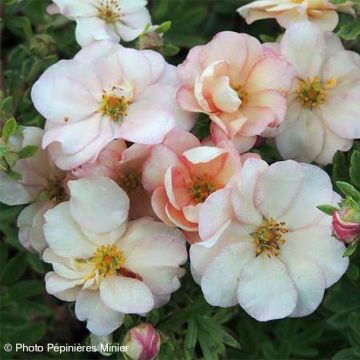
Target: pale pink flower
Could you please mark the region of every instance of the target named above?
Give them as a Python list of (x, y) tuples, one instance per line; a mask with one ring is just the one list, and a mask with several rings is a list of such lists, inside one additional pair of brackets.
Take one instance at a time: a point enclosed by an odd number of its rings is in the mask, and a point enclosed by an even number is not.
[(123, 345), (127, 347), (125, 353), (127, 357), (131, 360), (151, 360), (155, 359), (159, 352), (160, 348), (161, 340), (160, 335), (153, 326), (154, 325), (148, 323), (144, 323), (132, 328), (127, 333), (123, 342)]
[(250, 24), (255, 21), (262, 19), (275, 18), (282, 27), (286, 28), (295, 23), (305, 21), (309, 21), (321, 29), (330, 31), (334, 29), (338, 23), (339, 18), (338, 17), (337, 11), (346, 12), (353, 15), (356, 14), (352, 8), (353, 3), (350, 0), (340, 4), (335, 4), (327, 0), (259, 0), (257, 1), (253, 1), (241, 7), (237, 10), (240, 15), (245, 18), (246, 22)]
[[(162, 179), (157, 187), (151, 186), (154, 191), (152, 197), (152, 206), (157, 216), (165, 223), (170, 226), (176, 226), (187, 232), (193, 232), (197, 233), (198, 229), (199, 212), (203, 204), (207, 197), (217, 190), (226, 186), (232, 177), (241, 167), (241, 157), (236, 150), (232, 147), (230, 143), (222, 143), (222, 147), (210, 146), (202, 146), (194, 147), (173, 158), (171, 164), (168, 160), (167, 168), (162, 167), (157, 169), (151, 169), (152, 174), (159, 172), (156, 177)], [(164, 155), (161, 151), (153, 154), (151, 159), (149, 165), (160, 163)], [(197, 239), (190, 235), (189, 242), (193, 242)]]
[(154, 144), (162, 142), (165, 135), (174, 128), (189, 130), (193, 125), (194, 119), (193, 115), (180, 110), (176, 105), (175, 96), (177, 85), (175, 67), (167, 64), (161, 55), (151, 50), (142, 51), (126, 48), (108, 41), (101, 41), (83, 49), (71, 60), (63, 60), (48, 68), (32, 88), (32, 99), (37, 110), (47, 119), (43, 144), (44, 148), (49, 146), (52, 157), (59, 168), (69, 170), (87, 162), (94, 162), (104, 146), (114, 139), (120, 139), (143, 144)]
[(337, 150), (346, 151), (350, 149), (354, 139), (360, 138), (360, 56), (354, 52), (346, 51), (337, 36), (331, 33), (323, 33), (310, 23), (300, 23), (289, 27), (280, 43), (280, 52), (293, 66), (296, 71), (296, 78), (289, 96), (288, 110), (284, 121), (279, 127), (276, 142), (280, 153), (284, 158), (307, 162), (315, 162), (324, 165), (332, 162), (333, 156)]
[(143, 314), (168, 302), (172, 293), (180, 287), (179, 279), (184, 273), (184, 269), (178, 267), (187, 260), (187, 255), (184, 237), (179, 230), (170, 228), (147, 217), (128, 222), (129, 199), (124, 191), (111, 179), (97, 176), (69, 182), (70, 199), (47, 211), (45, 218), (44, 233), (49, 247), (45, 251), (43, 257), (45, 261), (51, 263), (54, 270), (46, 275), (46, 288), (48, 292), (65, 301), (76, 301), (75, 313), (79, 320), (86, 321), (88, 329), (96, 335), (101, 336), (109, 334), (118, 328), (122, 323), (124, 314)]
[(286, 94), (290, 87), (293, 76), (293, 69), (285, 60), (274, 52), (262, 46), (258, 40), (246, 34), (241, 34), (233, 32), (220, 32), (206, 45), (192, 48), (184, 62), (178, 66), (178, 76), (183, 85), (177, 92), (177, 102), (184, 110), (207, 113), (212, 121), (218, 125), (229, 138), (238, 137), (251, 137), (250, 142), (256, 140), (256, 136), (262, 133), (269, 127), (277, 127), (282, 121), (286, 111)]
[(75, 34), (77, 42), (82, 46), (86, 46), (95, 41), (102, 40), (110, 40), (117, 43), (121, 39), (125, 41), (131, 41), (138, 37), (143, 31), (147, 25), (151, 25), (151, 21), (150, 14), (146, 8), (147, 0), (53, 0), (55, 6), (49, 6), (48, 11), (51, 15), (58, 13), (76, 21), (76, 27)]
[(290, 160), (275, 163), (270, 166), (260, 159), (248, 159), (244, 164), (239, 175), (230, 187), (215, 192), (205, 201), (200, 212), (199, 232), (203, 241), (191, 246), (190, 255), (192, 272), (195, 280), (200, 284), (206, 300), (214, 306), (229, 307), (238, 304), (248, 313), (260, 322), (280, 318), (306, 316), (314, 311), (322, 301), (325, 289), (334, 284), (345, 272), (349, 263), (348, 259), (343, 257), (345, 245), (332, 236), (331, 218), (316, 208), (321, 204), (336, 204), (340, 197), (333, 191), (330, 178), (324, 171), (313, 165), (298, 163)]
[(360, 238), (360, 222), (352, 221), (347, 218), (347, 208), (334, 212), (332, 216), (332, 222), (333, 232), (336, 237), (341, 241), (347, 244), (350, 244), (356, 240)]
[(21, 135), (16, 135), (10, 138), (11, 144), (17, 149), (30, 145), (38, 146), (37, 152), (30, 158), (18, 160), (13, 168), (13, 170), (21, 174), (22, 179), (18, 181), (11, 178), (4, 173), (0, 171), (0, 201), (8, 205), (16, 205), (31, 204), (22, 210), (18, 218), (17, 223), (19, 230), (19, 240), (22, 245), (29, 250), (41, 253), (46, 246), (42, 229), (44, 221), (43, 214), (50, 208), (67, 198), (65, 183), (65, 173), (56, 168), (50, 160), (47, 151), (41, 150), (41, 143), (44, 131), (42, 129), (34, 127), (23, 127)]

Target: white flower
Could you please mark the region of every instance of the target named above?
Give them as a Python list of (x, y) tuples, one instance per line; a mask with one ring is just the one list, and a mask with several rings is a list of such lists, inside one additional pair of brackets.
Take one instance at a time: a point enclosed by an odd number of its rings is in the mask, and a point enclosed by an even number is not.
[[(77, 25), (75, 34), (77, 42), (82, 46), (86, 46), (95, 41), (100, 40), (111, 40), (117, 42), (121, 39), (127, 41), (131, 41), (138, 37), (142, 32), (147, 24), (151, 25), (151, 20), (150, 15), (146, 7), (147, 1), (143, 0), (52, 0), (57, 6), (60, 13), (69, 18), (76, 20)], [(55, 10), (51, 7), (51, 14)]]
[(292, 26), (287, 30), (281, 42), (280, 47), (281, 54), (292, 64), (296, 71), (297, 77), (290, 94), (287, 113), (283, 122), (280, 126), (276, 140), (277, 145), (281, 155), (286, 159), (290, 158), (300, 161), (310, 162), (314, 161), (323, 165), (331, 163), (334, 154), (337, 150), (346, 151), (350, 149), (354, 139), (360, 138), (360, 56), (354, 52), (346, 51), (337, 37), (331, 33), (323, 33), (310, 23), (301, 23)]
[(245, 163), (239, 177), (233, 187), (220, 190), (212, 194), (204, 203), (200, 214), (199, 231), (203, 241), (191, 246), (190, 254), (192, 271), (195, 280), (200, 284), (206, 300), (212, 305), (227, 307), (238, 304), (255, 319), (263, 321), (287, 317), (298, 317), (310, 314), (319, 306), (324, 294), (324, 290), (336, 282), (348, 268), (348, 258), (342, 257), (346, 246), (332, 236), (331, 219), (315, 207), (325, 203), (335, 203), (340, 197), (333, 192), (330, 179), (324, 171), (315, 166), (288, 161), (278, 162), (270, 166), (260, 159), (248, 159)]
[(42, 229), (43, 223), (43, 214), (57, 203), (65, 199), (66, 193), (64, 186), (64, 181), (65, 173), (57, 169), (50, 160), (47, 151), (41, 150), (41, 143), (44, 131), (42, 129), (34, 127), (24, 127), (21, 135), (16, 135), (10, 138), (12, 145), (17, 149), (30, 145), (38, 146), (36, 154), (30, 158), (18, 160), (13, 168), (13, 170), (21, 174), (23, 178), (19, 181), (12, 179), (4, 173), (0, 172), (0, 201), (8, 205), (20, 205), (32, 203), (23, 209), (18, 218), (17, 224), (19, 228), (19, 240), (24, 247), (32, 251), (42, 252), (46, 246)]
[(79, 320), (86, 320), (88, 329), (93, 333), (100, 336), (109, 334), (121, 325), (125, 313), (143, 314), (167, 302), (171, 293), (180, 287), (179, 277), (185, 273), (179, 266), (187, 260), (185, 241), (180, 231), (166, 226), (147, 217), (126, 223), (130, 204), (127, 195), (114, 181), (104, 177), (91, 177), (69, 182), (70, 200), (60, 204), (46, 213), (44, 231), (49, 247), (44, 253), (44, 260), (53, 264), (54, 271), (46, 275), (46, 290), (64, 301), (76, 301), (75, 312)]

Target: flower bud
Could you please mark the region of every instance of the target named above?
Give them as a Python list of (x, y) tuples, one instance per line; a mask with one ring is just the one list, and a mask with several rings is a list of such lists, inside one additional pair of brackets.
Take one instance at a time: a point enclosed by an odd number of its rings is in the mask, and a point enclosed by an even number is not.
[(124, 339), (123, 345), (127, 347), (125, 353), (129, 359), (134, 360), (150, 360), (155, 359), (159, 351), (160, 347), (160, 335), (151, 324), (146, 324), (144, 323), (130, 329), (126, 335)]
[(333, 231), (334, 235), (340, 240), (347, 244), (352, 243), (356, 238), (360, 236), (360, 223), (353, 220), (352, 209), (345, 208), (340, 210), (333, 213), (332, 221)]
[(56, 43), (53, 37), (47, 34), (38, 34), (33, 37), (30, 42), (30, 49), (33, 54), (40, 57), (45, 57), (49, 55), (54, 54), (56, 51)]

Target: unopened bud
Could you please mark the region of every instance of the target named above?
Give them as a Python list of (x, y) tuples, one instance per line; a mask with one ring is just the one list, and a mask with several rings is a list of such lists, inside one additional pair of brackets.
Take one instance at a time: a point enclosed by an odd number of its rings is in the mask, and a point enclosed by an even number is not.
[(40, 57), (45, 57), (49, 55), (54, 54), (56, 51), (56, 43), (53, 37), (47, 34), (39, 34), (32, 37), (30, 44), (30, 49), (32, 53)]
[(332, 221), (333, 231), (334, 235), (340, 240), (347, 244), (351, 243), (360, 236), (360, 222), (356, 222), (352, 220), (351, 209), (342, 209), (333, 213)]

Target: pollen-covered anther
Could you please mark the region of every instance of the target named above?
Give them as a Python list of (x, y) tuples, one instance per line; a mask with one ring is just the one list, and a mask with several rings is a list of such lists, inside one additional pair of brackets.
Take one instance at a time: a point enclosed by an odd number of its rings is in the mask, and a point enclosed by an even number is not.
[(119, 177), (117, 182), (125, 191), (128, 195), (129, 195), (136, 190), (141, 186), (141, 174), (137, 172), (132, 171)]
[(119, 2), (118, 0), (102, 0), (101, 5), (97, 8), (98, 12), (98, 13), (97, 17), (103, 20), (107, 23), (109, 24), (113, 24), (121, 19), (121, 11), (120, 7)]
[(269, 258), (271, 257), (278, 256), (281, 247), (285, 242), (283, 235), (288, 232), (288, 230), (284, 222), (276, 222), (273, 218), (269, 217), (264, 219), (262, 224), (257, 228), (255, 232), (251, 234), (254, 240), (256, 249), (256, 254), (257, 256), (264, 252)]
[(102, 100), (99, 109), (99, 111), (109, 118), (114, 121), (122, 120), (128, 114), (128, 110), (129, 102), (125, 96), (120, 96), (116, 94), (112, 93), (109, 94), (105, 92), (102, 96)]
[(213, 178), (206, 174), (202, 176), (197, 176), (193, 179), (189, 185), (189, 192), (194, 201), (198, 204), (199, 203), (203, 203), (207, 198), (210, 195), (217, 190), (221, 188), (221, 186), (215, 182)]
[(94, 254), (89, 261), (94, 264), (95, 270), (99, 272), (99, 276), (104, 277), (115, 275), (125, 263), (125, 258), (123, 252), (115, 245), (102, 245), (96, 249)]
[(324, 103), (327, 97), (327, 90), (328, 90), (336, 86), (336, 79), (334, 78), (328, 80), (324, 82), (318, 77), (313, 77), (315, 78), (304, 80), (300, 80), (298, 90), (298, 97), (304, 108), (313, 109), (319, 105)]
[(47, 185), (44, 190), (50, 200), (57, 204), (62, 202), (66, 200), (67, 196), (64, 186), (64, 181), (62, 177), (52, 177), (47, 179)]
[(248, 97), (249, 97), (247, 92), (246, 91), (243, 86), (239, 85), (238, 86), (234, 86), (233, 88), (236, 92), (238, 96), (241, 101), (241, 104), (244, 105), (248, 102)]

